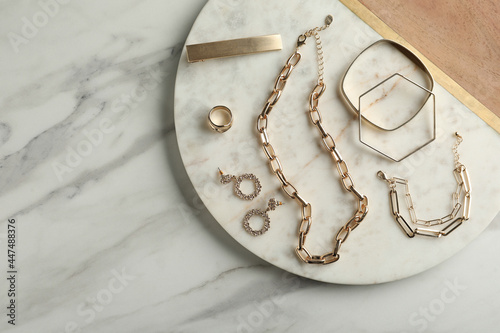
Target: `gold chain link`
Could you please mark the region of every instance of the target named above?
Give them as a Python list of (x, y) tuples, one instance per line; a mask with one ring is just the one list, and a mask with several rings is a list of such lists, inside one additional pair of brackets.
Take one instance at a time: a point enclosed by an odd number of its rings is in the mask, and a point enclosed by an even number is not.
[[(326, 87), (323, 81), (324, 66), (322, 44), (319, 36), (319, 32), (329, 27), (334, 18), (330, 15), (326, 18), (324, 26), (311, 29), (299, 36), (296, 50), (289, 58), (277, 78), (272, 92), (269, 98), (257, 120), (257, 129), (260, 134), (262, 147), (267, 158), (272, 171), (280, 181), (282, 189), (286, 195), (295, 200), (301, 208), (302, 218), (298, 230), (298, 245), (295, 251), (299, 258), (306, 263), (313, 264), (327, 264), (335, 262), (340, 258), (339, 251), (341, 246), (347, 239), (350, 234), (364, 219), (368, 211), (368, 199), (354, 188), (354, 184), (346, 163), (342, 158), (331, 135), (326, 131), (323, 125), (321, 114), (318, 108), (319, 99), (324, 92)], [(290, 75), (302, 57), (298, 51), (301, 46), (305, 44), (306, 38), (315, 36), (318, 64), (318, 83), (312, 91), (309, 98), (309, 114), (312, 124), (318, 128), (323, 145), (332, 157), (337, 168), (344, 189), (355, 197), (358, 203), (356, 211), (349, 221), (340, 228), (336, 234), (332, 252), (321, 255), (312, 255), (305, 246), (306, 239), (312, 224), (312, 205), (303, 198), (295, 187), (287, 179), (284, 173), (283, 168), (274, 148), (270, 142), (267, 129), (269, 114), (278, 101)]]
[[(391, 206), (391, 211), (396, 221), (407, 235), (410, 239), (416, 234), (427, 236), (436, 237), (446, 236), (454, 230), (470, 217), (471, 200), (471, 185), (467, 169), (459, 161), (458, 147), (464, 139), (457, 133), (455, 133), (457, 140), (452, 149), (455, 160), (454, 176), (457, 182), (457, 187), (453, 195), (453, 208), (451, 213), (441, 218), (429, 220), (423, 220), (417, 218), (414, 205), (409, 188), (408, 180), (396, 177), (389, 178), (381, 171), (377, 172), (378, 177), (388, 182), (390, 190), (389, 195)], [(405, 188), (405, 199), (406, 203), (412, 223), (427, 227), (427, 228), (418, 227), (414, 229), (409, 225), (400, 213), (397, 184), (402, 184)], [(439, 230), (428, 228), (434, 226), (445, 224), (450, 223), (444, 229)], [(463, 211), (462, 216), (457, 217), (458, 213), (463, 206)], [(459, 202), (462, 197), (462, 203)]]

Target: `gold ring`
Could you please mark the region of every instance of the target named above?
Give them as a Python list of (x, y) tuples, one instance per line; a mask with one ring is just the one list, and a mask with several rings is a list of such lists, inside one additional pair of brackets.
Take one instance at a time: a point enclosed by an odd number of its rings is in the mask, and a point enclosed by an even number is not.
[(233, 122), (233, 118), (231, 110), (225, 106), (220, 105), (213, 107), (210, 111), (208, 115), (208, 122), (210, 127), (215, 131), (220, 133), (224, 133), (226, 131), (231, 127)]

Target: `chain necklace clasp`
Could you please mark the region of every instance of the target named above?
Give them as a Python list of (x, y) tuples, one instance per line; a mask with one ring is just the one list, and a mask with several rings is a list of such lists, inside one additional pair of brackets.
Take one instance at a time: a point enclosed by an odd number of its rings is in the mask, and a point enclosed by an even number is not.
[(297, 49), (301, 47), (302, 45), (306, 45), (305, 44), (307, 37), (303, 34), (299, 36), (297, 42)]

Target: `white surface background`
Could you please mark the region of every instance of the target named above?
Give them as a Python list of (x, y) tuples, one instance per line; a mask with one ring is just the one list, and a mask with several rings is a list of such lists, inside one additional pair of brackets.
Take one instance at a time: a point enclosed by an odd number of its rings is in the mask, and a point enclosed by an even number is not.
[[(0, 328), (3, 332), (234, 332), (288, 331), (413, 332), (426, 330), (430, 332), (496, 332), (499, 326), (500, 271), (498, 262), (500, 223), (498, 216), (480, 236), (451, 259), (421, 274), (392, 283), (370, 286), (345, 286), (320, 283), (285, 273), (259, 259), (236, 243), (214, 220), (201, 204), (190, 183), (181, 162), (173, 125), (173, 83), (182, 46), (193, 22), (205, 1), (93, 1), (69, 1), (44, 22), (40, 3), (33, 1), (2, 2), (0, 84), (0, 154), (2, 171), (0, 177), (0, 224), (1, 268), (5, 270), (5, 236), (7, 218), (16, 218), (18, 225), (18, 314), (16, 327), (6, 324), (7, 316), (1, 315)], [(41, 27), (31, 32), (16, 53), (7, 36), (11, 32), (21, 35), (25, 20), (33, 22), (34, 15)], [(0, 281), (0, 302), (5, 309), (7, 286), (4, 277)], [(93, 133), (95, 143), (89, 148), (86, 134)], [(82, 153), (78, 159), (72, 151)]]

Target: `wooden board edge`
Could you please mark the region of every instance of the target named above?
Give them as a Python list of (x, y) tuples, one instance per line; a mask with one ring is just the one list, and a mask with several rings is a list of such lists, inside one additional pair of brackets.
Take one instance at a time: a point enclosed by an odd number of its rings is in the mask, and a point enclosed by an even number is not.
[(408, 48), (413, 52), (423, 61), (430, 71), (437, 82), (486, 123), (500, 134), (500, 118), (485, 106), (461, 86), (410, 44), (396, 32), (386, 24), (377, 16), (361, 3), (357, 0), (338, 0), (345, 6), (361, 19), (384, 38), (394, 40)]

